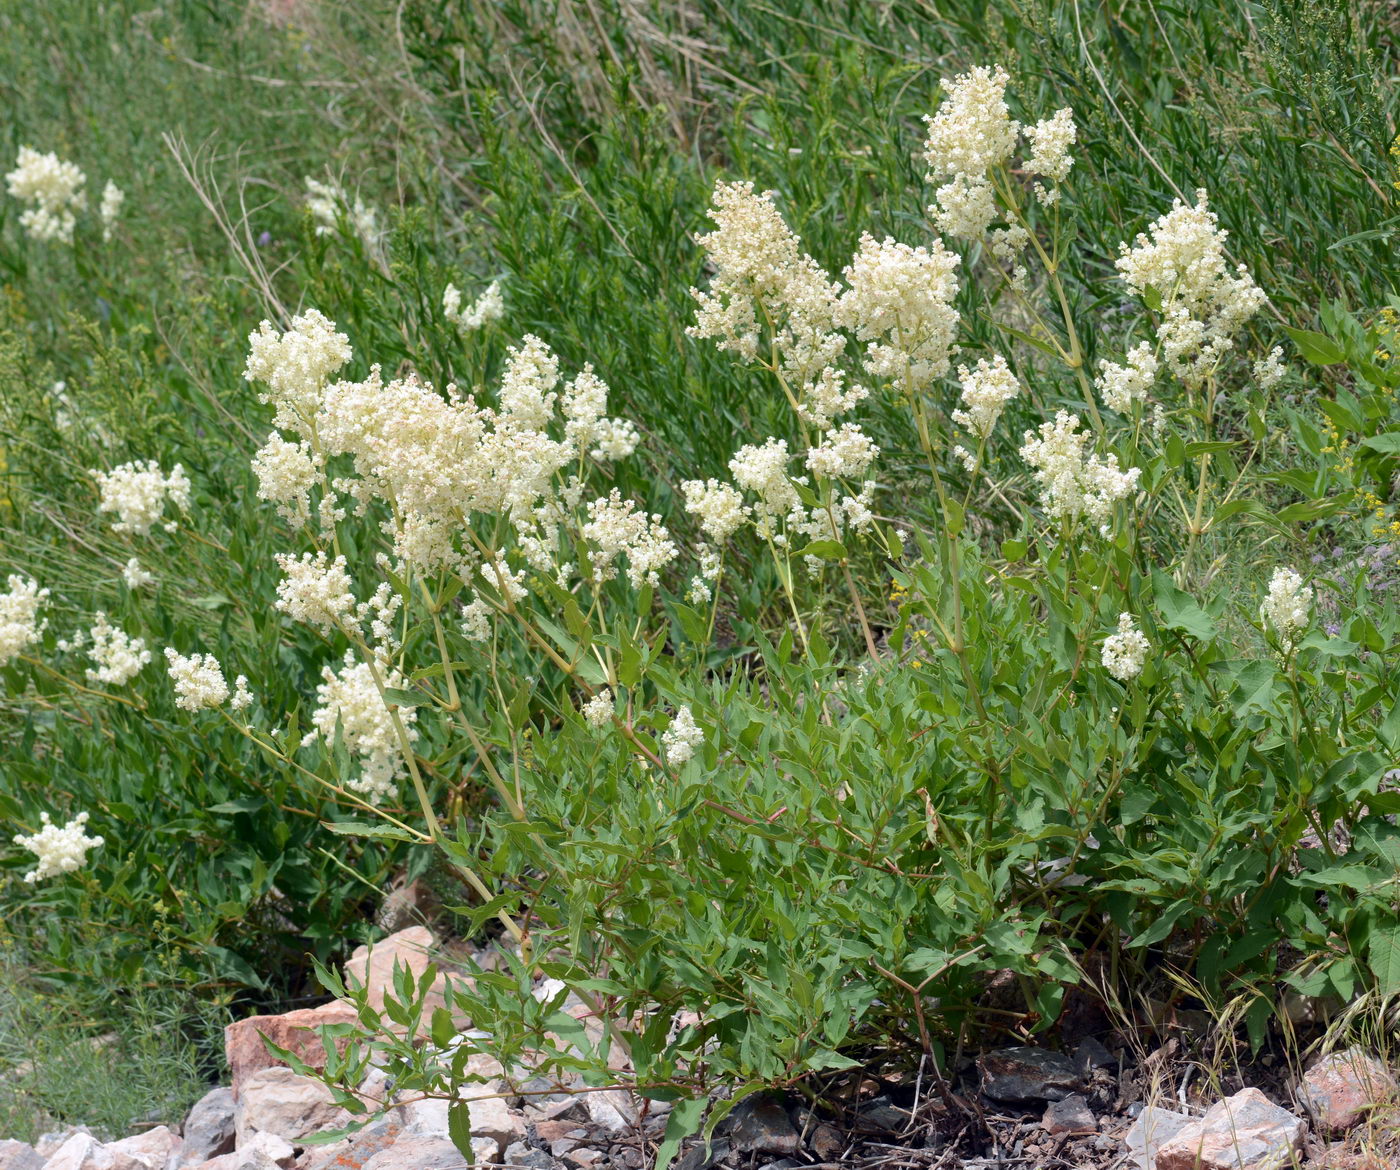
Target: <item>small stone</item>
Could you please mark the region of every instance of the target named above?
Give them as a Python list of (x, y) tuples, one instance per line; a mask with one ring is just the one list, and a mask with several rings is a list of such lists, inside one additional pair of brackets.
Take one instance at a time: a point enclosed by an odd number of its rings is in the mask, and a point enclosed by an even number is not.
[(1077, 1093), (1063, 1099), (1049, 1104), (1043, 1116), (1042, 1125), (1046, 1132), (1055, 1136), (1071, 1134), (1082, 1135), (1096, 1132), (1098, 1123), (1085, 1098)]
[(167, 1166), (178, 1161), (177, 1156), (182, 1146), (181, 1138), (166, 1126), (159, 1126), (140, 1134), (111, 1143), (104, 1148), (114, 1159), (113, 1170), (166, 1170)]
[(911, 1117), (909, 1111), (900, 1109), (892, 1104), (888, 1097), (879, 1097), (862, 1107), (859, 1113), (859, 1127), (867, 1132), (882, 1133), (897, 1133), (908, 1127)]
[(603, 1158), (602, 1152), (589, 1148), (579, 1148), (572, 1151), (565, 1160), (583, 1170), (587, 1170)]
[(1081, 1077), (1087, 1077), (1092, 1069), (1113, 1069), (1119, 1067), (1119, 1059), (1108, 1048), (1095, 1038), (1089, 1036), (1077, 1046), (1075, 1053), (1075, 1065)]
[[(315, 1008), (298, 1010), (277, 1015), (254, 1016), (229, 1024), (225, 1029), (225, 1056), (230, 1069), (234, 1098), (241, 1096), (243, 1084), (249, 1076), (263, 1069), (283, 1066), (283, 1062), (268, 1050), (263, 1037), (292, 1052), (312, 1068), (323, 1069), (326, 1062), (326, 1053), (318, 1029), (329, 1024), (355, 1023), (359, 1019), (356, 1011), (348, 1004), (334, 1000)], [(340, 1044), (341, 1052), (348, 1043), (348, 1039)]]
[(1322, 1058), (1308, 1071), (1299, 1090), (1299, 1098), (1316, 1120), (1320, 1131), (1326, 1135), (1341, 1136), (1356, 1125), (1372, 1107), (1389, 1102), (1397, 1095), (1397, 1081), (1385, 1064), (1360, 1049), (1350, 1049)]
[(257, 1132), (271, 1133), (293, 1143), (310, 1134), (343, 1126), (351, 1120), (350, 1114), (335, 1103), (329, 1090), (323, 1083), (299, 1075), (289, 1068), (276, 1067), (262, 1070), (254, 1074), (245, 1082), (239, 1104), (236, 1124), (237, 1146), (241, 1148)]
[(821, 1123), (814, 1128), (809, 1136), (808, 1143), (813, 1153), (822, 1161), (833, 1161), (839, 1156), (845, 1144), (839, 1132), (829, 1124)]
[(636, 1112), (627, 1093), (620, 1090), (610, 1089), (584, 1094), (584, 1104), (590, 1118), (595, 1124), (613, 1133), (629, 1129), (636, 1119)]
[[(525, 1122), (523, 1117), (511, 1111), (501, 1095), (467, 1097), (472, 1136), (492, 1138), (503, 1148), (525, 1137)], [(501, 1093), (502, 1086), (483, 1086), (487, 1092)]]
[(1198, 1121), (1184, 1128), (1158, 1149), (1154, 1170), (1277, 1170), (1290, 1165), (1302, 1147), (1305, 1128), (1304, 1122), (1268, 1100), (1258, 1089), (1248, 1088), (1216, 1104)]
[(515, 1167), (525, 1167), (529, 1170), (554, 1170), (555, 1160), (549, 1152), (531, 1147), (522, 1142), (517, 1142), (511, 1144), (504, 1152), (502, 1160), (505, 1165)]
[(1190, 1115), (1154, 1106), (1147, 1106), (1138, 1108), (1136, 1119), (1124, 1139), (1137, 1170), (1154, 1170), (1157, 1152), (1166, 1143), (1185, 1128), (1194, 1124), (1197, 1119)]
[(982, 1075), (982, 1093), (993, 1100), (1009, 1103), (1059, 1100), (1080, 1088), (1080, 1083), (1073, 1062), (1064, 1054), (1022, 1045), (979, 1055), (977, 1063)]
[(577, 1122), (570, 1120), (552, 1120), (535, 1123), (535, 1131), (540, 1141), (546, 1143), (567, 1138), (581, 1139), (587, 1136), (587, 1130), (578, 1126)]
[(541, 1123), (555, 1120), (584, 1121), (589, 1119), (587, 1107), (579, 1095), (571, 1095), (562, 1100), (541, 1104), (526, 1103), (523, 1111), (526, 1118)]
[(232, 1088), (220, 1087), (210, 1091), (192, 1107), (182, 1126), (184, 1142), (181, 1165), (190, 1166), (232, 1151), (234, 1147), (236, 1107)]
[(575, 1139), (564, 1138), (552, 1140), (548, 1143), (550, 1152), (555, 1158), (560, 1158), (577, 1148), (582, 1143)]
[(36, 1149), (40, 1156), (46, 1159), (50, 1158), (75, 1135), (80, 1134), (92, 1135), (92, 1131), (85, 1125), (69, 1126), (62, 1130), (43, 1133), (35, 1142)]
[(0, 1140), (0, 1170), (42, 1170), (46, 1159), (39, 1155), (36, 1149), (27, 1143), (13, 1140)]
[(797, 1153), (801, 1139), (785, 1108), (771, 1097), (748, 1097), (737, 1106), (731, 1116), (733, 1123), (728, 1132), (728, 1136), (735, 1149), (744, 1152), (758, 1152), (787, 1156)]

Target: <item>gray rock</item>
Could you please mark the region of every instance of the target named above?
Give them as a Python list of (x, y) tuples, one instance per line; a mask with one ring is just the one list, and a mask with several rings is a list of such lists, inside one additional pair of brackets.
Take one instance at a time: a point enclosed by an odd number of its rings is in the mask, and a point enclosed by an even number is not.
[(503, 1152), (502, 1161), (504, 1165), (514, 1167), (525, 1167), (531, 1170), (554, 1170), (556, 1163), (554, 1158), (546, 1151), (533, 1148), (522, 1142), (514, 1142)]
[(40, 1156), (45, 1159), (51, 1158), (70, 1138), (77, 1134), (85, 1134), (92, 1135), (92, 1131), (87, 1125), (76, 1125), (61, 1130), (44, 1133), (35, 1142), (36, 1149)]
[(787, 1156), (797, 1153), (800, 1137), (785, 1108), (773, 1098), (753, 1096), (745, 1099), (734, 1110), (729, 1119), (732, 1123), (726, 1134), (736, 1150), (747, 1153), (756, 1152)]
[(235, 1105), (232, 1088), (220, 1087), (210, 1091), (192, 1107), (184, 1122), (182, 1129), (185, 1144), (180, 1166), (195, 1166), (201, 1162), (233, 1151), (235, 1138)]
[(0, 1144), (0, 1170), (42, 1170), (45, 1160), (34, 1148), (27, 1143), (13, 1140), (2, 1140)]
[(405, 1135), (392, 1145), (376, 1153), (363, 1163), (361, 1170), (467, 1170), (468, 1161), (451, 1141), (437, 1137)]
[(1146, 1106), (1140, 1110), (1136, 1120), (1125, 1136), (1125, 1142), (1134, 1165), (1139, 1170), (1154, 1170), (1156, 1155), (1160, 1147), (1185, 1128), (1195, 1123), (1197, 1119), (1190, 1115), (1155, 1106)]
[(985, 1096), (999, 1102), (1020, 1104), (1032, 1102), (1061, 1100), (1082, 1086), (1072, 1061), (1063, 1054), (1029, 1046), (1021, 1046), (999, 1050), (979, 1056), (977, 1063), (982, 1075), (982, 1091)]
[(1118, 1067), (1120, 1061), (1109, 1049), (1096, 1039), (1088, 1037), (1078, 1046), (1075, 1053), (1076, 1070), (1082, 1078), (1087, 1078), (1093, 1069), (1113, 1069)]
[(335, 1103), (330, 1091), (319, 1081), (300, 1076), (289, 1068), (275, 1067), (256, 1072), (245, 1081), (241, 1091), (236, 1120), (236, 1140), (240, 1148), (257, 1132), (271, 1133), (293, 1143), (310, 1134), (343, 1126), (351, 1120), (350, 1114)]
[(1042, 1122), (1043, 1127), (1050, 1135), (1087, 1134), (1097, 1132), (1098, 1123), (1085, 1098), (1078, 1094), (1072, 1094), (1062, 1100), (1050, 1103), (1045, 1112)]

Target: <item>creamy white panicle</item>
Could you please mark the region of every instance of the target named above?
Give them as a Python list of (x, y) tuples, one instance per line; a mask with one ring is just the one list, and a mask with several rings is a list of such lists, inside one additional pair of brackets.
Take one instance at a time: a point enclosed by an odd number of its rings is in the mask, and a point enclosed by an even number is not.
[(1020, 390), (1020, 383), (1002, 355), (996, 354), (990, 362), (980, 358), (975, 368), (958, 367), (961, 390), (961, 399), (965, 408), (952, 411), (952, 421), (970, 433), (984, 439), (990, 436), (1007, 403), (1016, 397)]
[(16, 168), (5, 176), (9, 195), (34, 205), (22, 213), (19, 222), (25, 233), (33, 239), (71, 244), (76, 223), (76, 212), (86, 208), (86, 197), (82, 190), (87, 178), (75, 164), (60, 159), (52, 152), (41, 154), (26, 145), (19, 149)]
[(683, 482), (681, 486), (687, 512), (698, 517), (702, 531), (713, 540), (721, 544), (728, 540), (749, 518), (749, 512), (740, 490), (712, 478), (706, 481), (694, 480)]
[(230, 692), (219, 662), (210, 654), (184, 656), (168, 646), (163, 652), (168, 664), (167, 670), (174, 686), (176, 707), (193, 712), (208, 708), (218, 707), (228, 700)]
[(1102, 650), (1102, 664), (1112, 676), (1126, 683), (1137, 677), (1142, 671), (1151, 647), (1145, 635), (1137, 628), (1132, 614), (1125, 612), (1119, 615), (1116, 633), (1105, 638)]
[[(116, 513), (117, 518), (111, 525), (113, 532), (148, 535), (152, 527), (163, 520), (167, 502), (182, 512), (190, 507), (191, 485), (180, 464), (176, 464), (167, 477), (156, 461), (132, 461), (107, 472), (92, 469), (89, 473), (97, 483), (100, 491), (99, 513)], [(178, 525), (173, 520), (163, 523), (166, 531), (173, 531)]]
[(689, 761), (694, 755), (696, 749), (704, 740), (704, 734), (695, 722), (690, 707), (686, 705), (678, 708), (661, 738), (666, 761), (673, 766), (678, 767)]
[(1031, 174), (1044, 176), (1058, 183), (1067, 179), (1074, 160), (1069, 153), (1069, 148), (1074, 145), (1077, 135), (1072, 109), (1066, 107), (1059, 110), (1049, 119), (1024, 127), (1024, 134), (1032, 152), (1023, 162), (1022, 169)]
[(375, 210), (367, 206), (358, 195), (351, 201), (342, 187), (338, 184), (318, 181), (310, 177), (305, 177), (306, 205), (315, 222), (315, 235), (322, 236), (337, 233), (342, 215), (348, 221), (352, 229), (368, 247), (378, 242), (380, 234)]
[(1171, 210), (1152, 223), (1147, 234), (1139, 234), (1133, 246), (1121, 244), (1117, 267), (1129, 289), (1141, 297), (1150, 286), (1160, 295), (1162, 304), (1158, 333), (1164, 356), (1174, 373), (1191, 386), (1204, 380), (1233, 345), (1233, 336), (1267, 300), (1242, 263), (1230, 271), (1225, 255), (1226, 232), (1218, 227), (1217, 216), (1209, 210), (1205, 190), (1199, 189), (1194, 207), (1176, 199)]
[(280, 516), (295, 524), (307, 523), (310, 515), (310, 493), (321, 477), (321, 467), (306, 439), (290, 442), (274, 431), (269, 436), (264, 446), (257, 451), (252, 462), (252, 469), (258, 481), (258, 498), (273, 503)]
[(87, 851), (104, 845), (104, 838), (100, 836), (88, 837), (84, 831), (90, 815), (85, 810), (63, 826), (53, 824), (47, 811), (40, 814), (41, 826), (38, 832), (32, 835), (15, 835), (12, 842), (37, 856), (37, 866), (24, 875), (25, 882), (32, 884), (51, 877), (75, 871), (85, 864)]
[(1287, 368), (1283, 360), (1283, 352), (1281, 347), (1274, 347), (1265, 357), (1254, 362), (1252, 369), (1255, 379), (1263, 390), (1272, 389), (1287, 374)]
[(759, 498), (755, 510), (758, 515), (769, 518), (785, 514), (801, 503), (788, 469), (790, 456), (786, 440), (770, 437), (761, 447), (750, 444), (741, 447), (729, 461), (729, 468), (739, 488), (753, 493)]
[(250, 348), (244, 374), (246, 381), (263, 383), (267, 389), (259, 397), (260, 402), (275, 406), (274, 424), (310, 439), (310, 425), (321, 405), (322, 396), (329, 379), (351, 359), (352, 351), (345, 334), (337, 332), (334, 323), (318, 311), (311, 309), (293, 318), (289, 331), (279, 332), (266, 320), (248, 338)]
[(676, 558), (677, 549), (659, 515), (650, 516), (638, 509), (634, 501), (622, 498), (617, 488), (607, 496), (590, 502), (587, 509), (588, 519), (582, 529), (583, 536), (598, 549), (598, 555), (593, 558), (594, 571), (600, 581), (610, 579), (616, 573), (612, 562), (621, 557), (627, 560), (627, 580), (636, 589), (646, 584), (659, 585), (659, 571)]
[(614, 695), (610, 688), (604, 687), (582, 704), (580, 710), (587, 724), (597, 731), (610, 726), (614, 715)]
[(818, 478), (860, 478), (879, 454), (879, 447), (866, 435), (858, 424), (848, 422), (826, 433), (820, 445), (809, 450), (806, 457), (806, 465)]
[(942, 79), (945, 99), (936, 113), (926, 117), (928, 129), (924, 152), (930, 182), (940, 183), (929, 212), (939, 230), (956, 239), (970, 240), (982, 237), (999, 213), (988, 172), (1009, 162), (1016, 146), (1020, 125), (1010, 118), (1004, 95), (1010, 75), (999, 65), (992, 67), (979, 66), (952, 79)]
[(86, 677), (90, 680), (113, 686), (124, 685), (137, 675), (153, 658), (143, 639), (133, 637), (109, 624), (106, 614), (100, 611), (95, 616), (95, 623), (89, 631), (90, 642), (89, 655), (95, 666), (86, 670)]
[(8, 591), (0, 595), (0, 666), (7, 665), (26, 649), (39, 641), (47, 623), (40, 619), (40, 610), (50, 595), (49, 589), (40, 589), (35, 581), (11, 574), (7, 579)]
[(155, 580), (154, 576), (143, 568), (137, 557), (131, 557), (124, 566), (122, 575), (125, 583), (130, 590), (135, 591), (151, 585)]
[(1139, 468), (1120, 470), (1115, 454), (1104, 458), (1084, 450), (1092, 435), (1078, 430), (1079, 418), (1061, 409), (1053, 422), (1044, 422), (1037, 432), (1024, 432), (1021, 457), (1035, 469), (1035, 477), (1042, 490), (1043, 506), (1050, 517), (1076, 517), (1082, 514), (1098, 525), (1105, 534), (1114, 504), (1134, 494), (1141, 473)]
[(1302, 577), (1291, 567), (1279, 567), (1273, 573), (1267, 595), (1261, 607), (1261, 616), (1284, 642), (1293, 642), (1310, 621), (1310, 608), (1313, 597), (1313, 588), (1304, 585)]
[[(347, 652), (343, 669), (337, 673), (328, 666), (322, 669), (322, 682), (317, 688), (318, 707), (310, 717), (315, 729), (304, 737), (302, 746), (308, 746), (320, 738), (329, 746), (334, 743), (338, 726), (347, 750), (360, 757), (361, 775), (346, 781), (348, 787), (375, 803), (391, 793), (405, 769), (393, 716), (380, 695), (370, 663), (356, 661), (353, 652)], [(398, 715), (410, 743), (417, 741), (416, 710), (410, 707), (398, 708)], [(382, 663), (378, 664), (384, 687), (402, 689), (406, 682), (401, 674)]]
[(798, 399), (799, 410), (807, 420), (822, 426), (869, 394), (864, 388), (847, 389), (839, 365), (846, 339), (834, 325), (840, 288), (804, 250), (777, 210), (771, 192), (755, 193), (752, 182), (717, 182), (709, 215), (717, 227), (698, 239), (714, 272), (708, 290), (690, 290), (698, 305), (695, 323), (686, 330), (693, 337), (715, 339), (720, 349), (736, 353), (745, 362), (769, 359), (769, 345), (777, 356), (780, 371)]
[(960, 286), (955, 272), (960, 260), (935, 239), (929, 247), (912, 247), (889, 238), (878, 243), (867, 233), (861, 237), (860, 248), (842, 275), (850, 287), (841, 296), (837, 312), (840, 322), (868, 346), (864, 363), (866, 371), (912, 393), (947, 374), (960, 316), (952, 304)]
[(464, 332), (477, 330), (489, 322), (500, 320), (504, 315), (504, 304), (499, 281), (493, 281), (470, 306), (463, 308), (461, 291), (453, 284), (448, 284), (443, 295), (443, 309), (445, 318)]
[(284, 575), (278, 584), (275, 608), (294, 620), (308, 624), (328, 634), (338, 629), (358, 630), (359, 624), (355, 616), (356, 604), (344, 555), (337, 556), (332, 562), (323, 551), (316, 554), (305, 553), (299, 558), (290, 554), (277, 554), (275, 558)]
[(109, 179), (104, 187), (99, 208), (99, 217), (102, 228), (102, 237), (104, 242), (109, 242), (125, 198), (125, 193)]
[(1160, 366), (1150, 342), (1141, 342), (1128, 353), (1125, 366), (1104, 360), (1100, 366), (1100, 372), (1094, 383), (1107, 407), (1120, 413), (1130, 413), (1133, 402), (1145, 402)]

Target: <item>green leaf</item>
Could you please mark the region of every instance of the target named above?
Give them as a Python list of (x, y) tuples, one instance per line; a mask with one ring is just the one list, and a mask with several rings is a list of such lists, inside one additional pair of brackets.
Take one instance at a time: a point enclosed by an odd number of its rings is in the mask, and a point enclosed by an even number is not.
[(1393, 431), (1373, 436), (1362, 441), (1360, 446), (1388, 455), (1400, 455), (1400, 431)]
[(1202, 641), (1210, 641), (1215, 635), (1215, 625), (1213, 620), (1190, 595), (1177, 588), (1163, 572), (1154, 569), (1152, 576), (1154, 597), (1168, 627), (1185, 632)]
[(706, 1097), (676, 1100), (666, 1124), (662, 1142), (657, 1152), (653, 1170), (666, 1170), (684, 1140), (699, 1131), (708, 1101)]
[(448, 1117), (448, 1131), (449, 1137), (458, 1150), (467, 1159), (468, 1165), (474, 1165), (472, 1146), (472, 1127), (468, 1101), (463, 1100), (453, 1100), (449, 1106)]
[(847, 551), (843, 543), (833, 540), (818, 540), (810, 543), (795, 554), (801, 556), (810, 556), (825, 560), (843, 560), (847, 558)]
[(422, 705), (425, 700), (423, 695), (417, 692), (400, 688), (385, 688), (383, 694), (386, 703), (405, 708), (412, 708)]
[(1302, 357), (1313, 364), (1324, 365), (1336, 364), (1344, 360), (1345, 352), (1336, 342), (1322, 333), (1285, 327), (1285, 330), (1293, 341)]
[(411, 842), (417, 840), (412, 835), (393, 825), (350, 822), (323, 822), (323, 826), (331, 832), (340, 835)]
[(1388, 927), (1373, 929), (1368, 940), (1368, 962), (1382, 996), (1390, 996), (1400, 992), (1400, 925), (1393, 925)]

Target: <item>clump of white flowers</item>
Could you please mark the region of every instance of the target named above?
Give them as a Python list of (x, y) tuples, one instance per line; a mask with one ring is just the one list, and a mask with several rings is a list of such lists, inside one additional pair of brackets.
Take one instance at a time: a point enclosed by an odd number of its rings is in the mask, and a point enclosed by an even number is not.
[(52, 152), (42, 154), (26, 145), (19, 149), (16, 168), (5, 176), (9, 194), (33, 205), (21, 214), (19, 223), (30, 238), (43, 241), (56, 240), (71, 245), (76, 224), (76, 213), (86, 207), (86, 196), (82, 189), (87, 178), (76, 164), (60, 159)]
[(85, 828), (90, 816), (87, 812), (81, 812), (72, 820), (61, 827), (52, 823), (48, 813), (40, 813), (41, 827), (34, 835), (15, 835), (12, 841), (37, 856), (37, 866), (24, 875), (25, 882), (32, 884), (51, 877), (75, 871), (83, 866), (88, 851), (105, 844), (102, 836), (87, 837)]
[(380, 236), (375, 209), (365, 204), (357, 193), (352, 202), (342, 186), (336, 183), (322, 182), (308, 176), (304, 179), (306, 191), (306, 206), (315, 223), (315, 234), (319, 236), (334, 234), (339, 230), (342, 215), (347, 220), (353, 230), (367, 246), (375, 246)]
[(114, 686), (124, 685), (133, 678), (153, 659), (143, 639), (130, 636), (121, 629), (111, 626), (105, 613), (99, 611), (95, 616), (95, 623), (89, 631), (90, 642), (89, 655), (95, 666), (86, 670), (86, 677), (90, 680)]
[(258, 331), (249, 336), (249, 353), (244, 374), (246, 381), (263, 383), (266, 389), (258, 401), (275, 406), (274, 423), (277, 427), (296, 431), (309, 439), (309, 427), (321, 405), (322, 396), (330, 378), (350, 360), (352, 351), (345, 334), (336, 331), (335, 324), (314, 308), (293, 318), (288, 331), (279, 332), (267, 321), (262, 322)]
[(501, 319), (504, 315), (504, 304), (499, 281), (493, 281), (471, 305), (464, 308), (461, 291), (453, 284), (448, 283), (443, 296), (443, 309), (445, 318), (464, 332), (477, 330), (487, 323)]
[(604, 687), (583, 703), (580, 709), (587, 724), (595, 730), (600, 730), (610, 725), (614, 715), (614, 695), (610, 688)]
[(295, 524), (305, 523), (309, 518), (310, 494), (321, 478), (323, 461), (318, 459), (307, 441), (290, 442), (274, 431), (269, 436), (264, 446), (257, 451), (252, 462), (252, 469), (258, 481), (258, 498), (273, 503), (280, 516)]
[(1313, 589), (1304, 585), (1302, 577), (1291, 567), (1279, 567), (1273, 572), (1267, 595), (1261, 607), (1261, 616), (1285, 643), (1291, 643), (1309, 623)]
[(1133, 402), (1144, 402), (1157, 375), (1159, 364), (1151, 343), (1141, 342), (1127, 354), (1126, 365), (1103, 361), (1095, 385), (1107, 407), (1120, 413), (1130, 413)]
[[(317, 688), (318, 707), (310, 717), (315, 729), (302, 738), (305, 747), (322, 738), (327, 745), (334, 743), (338, 727), (346, 749), (360, 758), (361, 775), (347, 780), (347, 786), (374, 803), (391, 793), (405, 769), (394, 713), (389, 710), (376, 683), (376, 665), (359, 661), (347, 650), (343, 668), (338, 673), (328, 666), (323, 668), (322, 681)], [(410, 744), (418, 739), (415, 708), (399, 708), (396, 715)], [(403, 676), (380, 661), (377, 665), (383, 687), (401, 689), (406, 685)]]
[(176, 706), (190, 712), (219, 707), (229, 699), (230, 692), (220, 664), (214, 656), (206, 654), (182, 655), (168, 646), (163, 652), (168, 664), (167, 670), (174, 686)]
[(594, 557), (594, 571), (600, 581), (611, 579), (614, 573), (612, 562), (620, 557), (627, 560), (627, 579), (635, 589), (645, 584), (660, 585), (659, 571), (676, 558), (677, 549), (659, 515), (648, 516), (629, 499), (623, 499), (617, 488), (607, 496), (590, 502), (587, 511), (588, 519), (582, 530), (584, 537), (597, 547), (599, 555)]
[(1154, 220), (1146, 234), (1138, 234), (1132, 247), (1122, 243), (1117, 267), (1129, 289), (1143, 297), (1151, 287), (1161, 299), (1158, 335), (1164, 357), (1174, 373), (1189, 385), (1197, 385), (1209, 375), (1233, 344), (1233, 336), (1257, 312), (1266, 299), (1242, 263), (1231, 272), (1225, 256), (1226, 231), (1218, 227), (1217, 215), (1209, 210), (1206, 191), (1200, 189), (1194, 206), (1175, 200), (1171, 211)]
[(666, 762), (675, 767), (679, 767), (689, 761), (694, 755), (695, 751), (704, 740), (704, 734), (695, 721), (690, 708), (687, 704), (677, 709), (662, 737), (662, 741)]
[(40, 619), (40, 610), (50, 595), (49, 589), (40, 589), (35, 581), (11, 574), (7, 579), (8, 591), (0, 595), (0, 666), (7, 665), (27, 648), (38, 642), (47, 623)]
[(1003, 356), (997, 353), (990, 362), (980, 358), (974, 370), (962, 365), (957, 370), (961, 385), (961, 399), (966, 409), (953, 410), (952, 417), (954, 422), (972, 434), (984, 439), (990, 436), (1006, 404), (1018, 394), (1020, 385)]
[(99, 207), (99, 217), (102, 228), (102, 237), (104, 242), (109, 242), (126, 195), (109, 179), (104, 187)]
[[(156, 461), (132, 461), (107, 472), (96, 470), (90, 471), (100, 490), (99, 513), (116, 513), (117, 518), (111, 526), (114, 532), (146, 536), (154, 525), (162, 521), (167, 503), (182, 511), (190, 507), (191, 485), (180, 464), (176, 464), (167, 477)], [(165, 531), (173, 531), (178, 523), (172, 520), (164, 523)]]
[(154, 576), (142, 567), (137, 557), (130, 557), (123, 569), (122, 576), (125, 583), (130, 590), (135, 591), (151, 585), (155, 580)]
[(1021, 457), (1035, 469), (1035, 477), (1042, 489), (1044, 507), (1050, 517), (1076, 517), (1083, 514), (1105, 532), (1114, 505), (1134, 493), (1141, 473), (1139, 468), (1121, 470), (1114, 454), (1102, 457), (1085, 450), (1090, 434), (1078, 430), (1079, 418), (1061, 409), (1054, 420), (1040, 424), (1039, 433), (1028, 431), (1024, 433)]
[(1274, 387), (1287, 374), (1287, 368), (1283, 360), (1283, 352), (1281, 347), (1274, 347), (1266, 356), (1253, 363), (1252, 372), (1261, 389), (1268, 390)]
[(358, 628), (355, 612), (356, 605), (344, 555), (329, 560), (325, 552), (318, 552), (314, 557), (309, 552), (298, 558), (289, 554), (277, 554), (275, 559), (285, 575), (277, 586), (276, 609), (297, 621), (308, 624), (327, 634), (337, 629)]
[(1128, 683), (1141, 673), (1151, 648), (1146, 636), (1136, 627), (1135, 619), (1131, 613), (1120, 613), (1117, 625), (1117, 632), (1105, 639), (1102, 650), (1102, 664), (1114, 678)]
[(840, 427), (828, 432), (820, 445), (809, 450), (806, 457), (806, 465), (817, 477), (850, 479), (862, 477), (879, 454), (879, 448), (856, 423), (844, 423)]
[[(1023, 161), (1023, 169), (1030, 174), (1044, 176), (1059, 184), (1066, 180), (1074, 161), (1068, 150), (1076, 143), (1077, 133), (1072, 110), (1067, 107), (1059, 110), (1050, 118), (1023, 129), (1032, 154)], [(1036, 183), (1035, 191), (1042, 202), (1049, 204), (1058, 200), (1058, 191)]]

